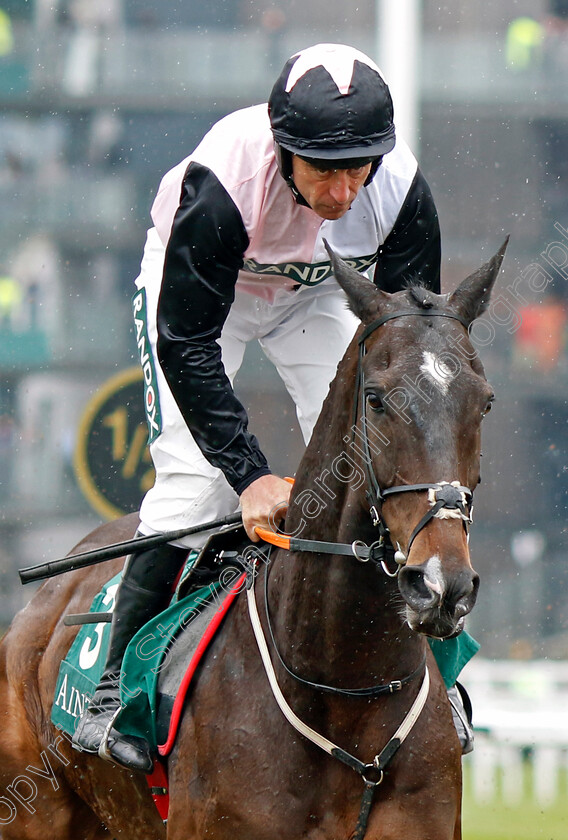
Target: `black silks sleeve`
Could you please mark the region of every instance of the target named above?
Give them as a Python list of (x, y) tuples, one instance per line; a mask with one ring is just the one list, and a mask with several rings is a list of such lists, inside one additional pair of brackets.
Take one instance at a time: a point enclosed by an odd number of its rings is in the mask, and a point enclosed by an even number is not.
[(408, 281), (419, 282), (436, 293), (440, 293), (440, 275), (441, 247), (439, 223), (435, 204), (429, 187), (423, 175), (418, 169), (392, 230), (379, 249), (374, 281), (379, 288), (390, 293), (398, 291), (403, 288)]
[(180, 200), (166, 250), (162, 286), (158, 306), (158, 357), (166, 379), (187, 425), (204, 456), (212, 464), (222, 470), (231, 486), (240, 494), (254, 479), (271, 472), (255, 437), (248, 430), (248, 419), (244, 408), (235, 395), (223, 367), (218, 339), (234, 298), (236, 280), (249, 239), (237, 207), (215, 175), (207, 167), (191, 162), (185, 174)]

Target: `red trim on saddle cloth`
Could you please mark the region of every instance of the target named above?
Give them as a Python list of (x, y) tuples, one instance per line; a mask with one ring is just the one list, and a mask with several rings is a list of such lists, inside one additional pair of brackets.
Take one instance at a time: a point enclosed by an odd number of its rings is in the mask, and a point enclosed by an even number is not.
[(180, 685), (171, 714), (167, 740), (163, 745), (158, 746), (159, 756), (167, 756), (171, 750), (174, 744), (187, 692), (198, 665), (221, 623), (239, 592), (246, 577), (244, 572), (238, 579), (213, 617), (199, 643), (195, 651)]
[(146, 776), (146, 779), (153, 799), (159, 814), (162, 820), (166, 821), (168, 817), (169, 807), (169, 800), (168, 781), (166, 768), (160, 761), (156, 761), (154, 765), (154, 769), (152, 773)]
[[(200, 661), (208, 646), (240, 590), (247, 573), (243, 573), (238, 579), (215, 614), (198, 645), (178, 690), (171, 716), (167, 740), (165, 744), (158, 747), (159, 754), (163, 757), (168, 755), (174, 744), (187, 691)], [(155, 763), (153, 772), (145, 777), (147, 781), (153, 799), (162, 821), (167, 821), (169, 809), (169, 796), (167, 770), (166, 764), (159, 759)]]

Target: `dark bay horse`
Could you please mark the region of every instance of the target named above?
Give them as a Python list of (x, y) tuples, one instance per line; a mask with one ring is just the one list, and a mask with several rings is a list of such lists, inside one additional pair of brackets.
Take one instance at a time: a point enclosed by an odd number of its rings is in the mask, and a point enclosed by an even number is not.
[[(477, 576), (471, 567), (466, 530), (471, 494), (479, 479), (481, 421), (493, 396), (468, 336), (467, 326), (486, 309), (505, 248), (448, 296), (438, 296), (416, 285), (390, 296), (339, 262), (335, 271), (362, 326), (341, 363), (296, 478), (285, 528), (295, 538), (351, 546), (349, 553), (275, 549), (268, 564), (261, 564), (254, 592), (279, 686), (292, 711), (306, 726), (340, 748), (340, 761), (292, 727), (275, 702), (254, 636), (244, 594), (240, 595), (211, 647), (185, 708), (177, 742), (167, 762), (171, 803), (167, 829), (161, 822), (143, 777), (74, 751), (49, 720), (57, 672), (77, 630), (63, 625), (63, 615), (87, 611), (96, 592), (121, 566), (123, 559), (68, 573), (46, 582), (18, 615), (0, 645), (0, 836), (5, 840), (92, 840), (196, 840), (203, 837), (218, 840), (345, 840), (352, 835), (362, 812), (363, 777), (343, 760), (349, 755), (366, 764), (369, 788), (379, 781), (372, 765), (423, 695), (423, 702), (376, 789), (364, 835), (371, 840), (453, 840), (461, 837), (461, 756), (443, 683), (425, 637), (447, 638), (459, 633), (477, 593)], [(133, 537), (138, 520), (131, 516), (100, 527), (76, 548), (81, 551)], [(401, 570), (396, 577), (391, 555), (382, 565), (364, 552), (387, 527)], [(399, 689), (380, 697), (355, 689), (387, 684), (400, 680)], [(303, 683), (289, 672), (309, 681), (344, 690), (336, 693)], [(265, 583), (273, 640), (269, 631), (263, 593)], [(289, 670), (285, 670), (274, 653), (273, 639)]]

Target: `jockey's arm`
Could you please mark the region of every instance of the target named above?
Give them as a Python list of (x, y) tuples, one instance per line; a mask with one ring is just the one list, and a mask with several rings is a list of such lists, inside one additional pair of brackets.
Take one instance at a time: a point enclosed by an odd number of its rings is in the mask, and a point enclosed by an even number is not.
[(385, 291), (391, 293), (401, 290), (408, 281), (419, 282), (436, 293), (440, 294), (440, 276), (441, 248), (439, 222), (434, 200), (427, 182), (419, 168), (392, 229), (379, 249), (374, 279), (375, 284)]
[[(162, 224), (158, 214), (153, 214), (154, 221), (167, 247), (158, 310), (158, 355), (161, 367), (182, 415), (204, 457), (222, 472), (238, 495), (256, 479), (271, 473), (256, 437), (249, 432), (246, 411), (235, 395), (223, 366), (218, 340), (234, 298), (236, 281), (248, 242), (248, 236), (236, 207), (214, 174), (207, 167), (191, 162), (184, 175), (179, 204), (169, 227)], [(166, 188), (179, 192), (179, 183)]]

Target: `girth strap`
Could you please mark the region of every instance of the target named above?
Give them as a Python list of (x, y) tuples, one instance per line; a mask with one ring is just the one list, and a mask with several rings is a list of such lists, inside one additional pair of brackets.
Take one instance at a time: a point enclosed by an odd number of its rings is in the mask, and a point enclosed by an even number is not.
[(378, 783), (366, 780), (360, 807), (359, 817), (354, 831), (350, 836), (349, 840), (362, 840), (365, 836), (369, 817), (376, 789)]

